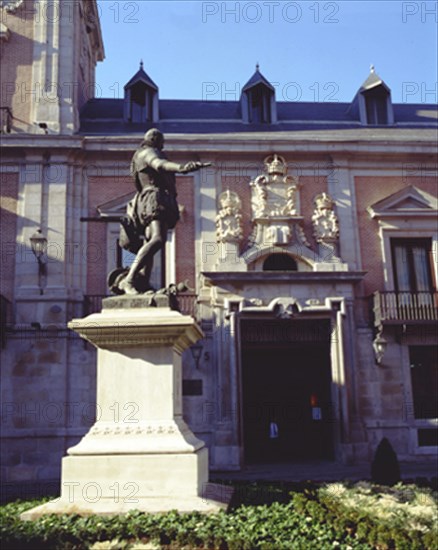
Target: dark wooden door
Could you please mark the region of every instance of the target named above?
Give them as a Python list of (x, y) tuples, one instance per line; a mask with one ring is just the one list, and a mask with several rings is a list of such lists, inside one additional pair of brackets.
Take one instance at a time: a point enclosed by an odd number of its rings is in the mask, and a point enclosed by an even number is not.
[(331, 393), (330, 353), (329, 342), (307, 342), (284, 345), (254, 345), (245, 347), (242, 352), (243, 423), (245, 462), (251, 463), (299, 461), (317, 459), (333, 459), (333, 431), (334, 413), (330, 397)]

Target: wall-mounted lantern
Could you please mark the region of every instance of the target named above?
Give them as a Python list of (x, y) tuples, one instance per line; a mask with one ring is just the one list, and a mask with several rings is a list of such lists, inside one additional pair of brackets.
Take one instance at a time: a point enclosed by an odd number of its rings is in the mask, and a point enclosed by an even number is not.
[(388, 344), (386, 339), (382, 336), (381, 332), (379, 332), (376, 336), (373, 342), (373, 347), (375, 356), (376, 364), (380, 365), (385, 354), (387, 347)]
[(43, 294), (42, 277), (46, 275), (46, 259), (47, 243), (47, 239), (43, 234), (41, 229), (37, 229), (30, 238), (31, 248), (37, 260), (38, 264), (39, 286), (41, 295)]
[(190, 347), (190, 348), (192, 356), (195, 362), (195, 365), (196, 369), (199, 369), (199, 362), (202, 354), (203, 346), (202, 344), (195, 344)]

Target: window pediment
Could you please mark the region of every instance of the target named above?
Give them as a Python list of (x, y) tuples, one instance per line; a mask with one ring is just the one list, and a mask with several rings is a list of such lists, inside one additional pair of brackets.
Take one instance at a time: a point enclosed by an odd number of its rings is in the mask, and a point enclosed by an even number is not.
[(428, 193), (413, 186), (409, 186), (373, 204), (367, 209), (372, 218), (398, 217), (415, 216), (436, 216), (438, 208), (438, 199)]
[(123, 216), (126, 212), (126, 207), (128, 202), (133, 199), (135, 195), (135, 191), (131, 192), (123, 195), (102, 204), (97, 206), (97, 210), (101, 217), (112, 216), (116, 216), (118, 215)]

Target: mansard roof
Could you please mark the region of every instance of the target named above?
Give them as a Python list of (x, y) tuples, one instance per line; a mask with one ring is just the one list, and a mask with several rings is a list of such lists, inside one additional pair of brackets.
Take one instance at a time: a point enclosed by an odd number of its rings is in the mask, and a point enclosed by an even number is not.
[[(191, 100), (164, 100), (156, 98), (157, 104), (156, 109), (157, 115), (153, 122), (147, 123), (134, 122), (124, 119), (124, 109), (126, 99), (93, 98), (83, 106), (80, 116), (80, 133), (91, 135), (111, 135), (137, 133), (144, 133), (150, 126), (155, 126), (165, 133), (201, 133), (205, 134), (243, 132), (273, 132), (321, 130), (366, 130), (366, 125), (359, 115), (359, 99), (362, 93), (382, 86), (390, 93), (389, 89), (373, 68), (351, 103), (331, 102), (302, 102), (280, 101), (275, 102), (276, 116), (272, 122), (249, 122), (244, 119), (242, 96), (239, 101)], [(391, 118), (388, 128), (398, 129), (437, 128), (438, 114), (434, 104), (392, 104)], [(243, 88), (242, 93), (262, 84), (274, 95), (275, 89), (260, 72), (258, 65), (253, 75)], [(139, 70), (125, 86), (125, 90), (139, 82), (143, 82), (151, 88), (158, 91), (158, 87), (145, 72), (141, 62)]]
[[(272, 132), (316, 130), (363, 129), (361, 122), (348, 110), (350, 103), (322, 102), (277, 102), (277, 123), (271, 124), (243, 123), (242, 118), (240, 101), (184, 100), (159, 100), (159, 120), (151, 124), (166, 133), (197, 133)], [(80, 133), (92, 135), (144, 133), (148, 125), (123, 121), (124, 99), (94, 99), (85, 104), (81, 112), (81, 124)], [(394, 120), (396, 128), (437, 128), (437, 110), (434, 104), (394, 104)]]

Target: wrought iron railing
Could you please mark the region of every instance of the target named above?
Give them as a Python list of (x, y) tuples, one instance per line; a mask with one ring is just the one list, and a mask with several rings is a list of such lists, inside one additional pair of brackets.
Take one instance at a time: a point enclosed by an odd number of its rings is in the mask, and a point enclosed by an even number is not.
[(0, 107), (0, 133), (3, 134), (7, 133), (11, 133), (12, 125), (12, 121), (13, 117), (11, 109), (8, 107)]
[[(197, 295), (192, 293), (181, 293), (177, 295), (181, 313), (185, 315), (190, 315), (196, 319), (197, 313)], [(107, 295), (84, 295), (84, 316), (101, 311), (102, 307), (102, 300), (107, 297)]]
[(373, 296), (373, 308), (375, 325), (378, 326), (385, 322), (403, 323), (410, 322), (432, 322), (438, 320), (438, 292), (382, 292), (376, 291)]
[(102, 308), (102, 300), (108, 295), (85, 295), (83, 305), (84, 306), (83, 311), (83, 315), (86, 316), (95, 313), (100, 312)]
[(4, 348), (6, 344), (6, 336), (7, 328), (11, 326), (13, 322), (12, 315), (12, 303), (4, 296), (0, 294), (0, 337), (1, 347)]

